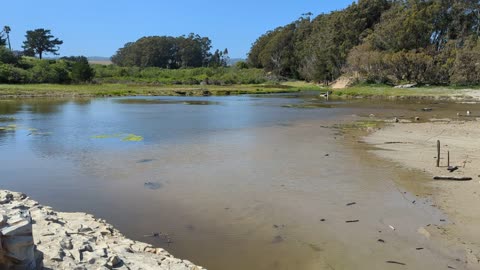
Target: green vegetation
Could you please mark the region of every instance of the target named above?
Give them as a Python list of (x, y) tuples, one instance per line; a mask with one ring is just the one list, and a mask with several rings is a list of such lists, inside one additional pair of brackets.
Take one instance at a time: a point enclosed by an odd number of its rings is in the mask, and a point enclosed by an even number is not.
[(376, 84), (378, 85), (359, 84), (345, 89), (337, 90), (333, 91), (331, 96), (334, 97), (348, 98), (357, 97), (381, 97), (385, 98), (392, 97), (426, 97), (455, 96), (453, 95), (463, 96), (463, 92), (462, 88), (448, 87), (425, 87), (407, 88), (409, 89), (401, 88), (394, 88), (390, 86), (386, 85)]
[[(471, 0), (359, 0), (344, 9), (312, 18), (310, 13), (287, 25), (268, 32), (258, 38), (251, 48), (247, 62), (238, 62), (227, 68), (228, 50), (212, 50), (211, 40), (192, 33), (186, 36), (148, 36), (126, 44), (111, 58), (113, 65), (89, 64), (85, 57), (65, 57), (54, 60), (41, 59), (45, 53), (57, 54), (62, 41), (54, 37), (47, 28), (27, 31), (23, 54), (15, 53), (8, 48), (10, 28), (6, 25), (0, 33), (0, 96), (115, 96), (138, 95), (221, 95), (274, 93), (324, 89), (311, 82), (322, 82), (326, 85), (342, 76), (356, 79), (357, 85), (347, 89), (334, 91), (331, 97), (406, 97), (463, 95), (461, 91), (456, 92), (454, 87), (480, 85), (480, 2)], [(422, 88), (406, 89), (397, 89), (390, 86), (404, 83), (417, 83)], [(315, 104), (303, 104), (305, 108), (315, 107)], [(438, 87), (423, 87), (431, 84)]]
[(155, 67), (139, 68), (141, 67), (121, 67), (114, 65), (93, 65), (96, 76), (96, 81), (100, 83), (128, 83), (132, 82), (146, 84), (197, 85), (221, 85), (244, 84), (258, 84), (265, 83), (271, 80), (265, 72), (260, 69), (239, 69), (235, 67), (215, 67), (217, 68), (208, 67), (181, 69), (166, 69)]
[(128, 134), (127, 136), (122, 139), (122, 141), (129, 141), (136, 142), (143, 141), (143, 137), (141, 136), (140, 136), (133, 134)]
[(360, 0), (343, 10), (321, 15), (311, 20), (310, 14), (306, 14), (295, 22), (266, 33), (255, 42), (250, 51), (248, 61), (251, 66), (264, 69), (277, 75), (320, 82), (330, 82), (345, 74), (370, 83), (400, 84), (407, 82), (415, 82), (421, 84), (448, 85), (480, 85), (480, 2), (471, 0)]
[(135, 95), (167, 96), (171, 95), (184, 96), (227, 95), (252, 94), (282, 93), (291, 92), (295, 92), (309, 88), (294, 87), (282, 84), (276, 85), (265, 84), (251, 85), (242, 85), (224, 86), (210, 85), (206, 86), (190, 85), (151, 85), (122, 83), (124, 84), (82, 84), (78, 85), (46, 84), (0, 84), (0, 97), (13, 96), (23, 96), (27, 97), (40, 96), (83, 96), (87, 97), (102, 96), (137, 96)]
[(0, 47), (0, 83), (16, 84), (39, 83), (51, 83), (64, 84), (86, 82), (93, 80), (94, 73), (93, 69), (88, 64), (86, 57), (77, 57), (55, 60), (38, 59), (30, 57), (18, 57), (4, 47)]
[(110, 134), (112, 135), (107, 134), (104, 134), (100, 135), (92, 136), (92, 138), (97, 139), (104, 139), (117, 138), (122, 140), (120, 141), (131, 142), (139, 142), (144, 140), (145, 139), (141, 136), (133, 134)]

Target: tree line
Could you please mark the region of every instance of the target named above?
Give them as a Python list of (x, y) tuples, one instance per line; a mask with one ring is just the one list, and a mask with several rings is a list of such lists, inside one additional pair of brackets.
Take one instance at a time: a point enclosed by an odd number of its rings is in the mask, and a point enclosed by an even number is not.
[(427, 84), (456, 84), (461, 85), (480, 84), (480, 1), (466, 0), (360, 0), (342, 10), (320, 15), (312, 19), (310, 14), (305, 14), (296, 21), (268, 32), (257, 39), (252, 46), (248, 56), (248, 64), (253, 67), (262, 68), (279, 76), (322, 82), (331, 82), (344, 74), (355, 77), (360, 80), (375, 83), (398, 84), (404, 82), (413, 82)]
[(186, 68), (205, 67), (212, 67), (227, 66), (228, 49), (221, 51), (217, 49), (212, 55), (211, 51), (211, 40), (207, 37), (202, 37), (197, 34), (192, 33), (187, 36), (172, 37), (170, 36), (155, 36), (143, 37), (136, 41), (127, 43), (121, 48), (111, 58), (112, 62), (117, 65), (125, 67), (131, 66), (142, 67), (156, 67), (170, 69)]
[(87, 58), (83, 56), (71, 57), (64, 57), (55, 60), (51, 59), (42, 59), (45, 53), (58, 54), (59, 47), (64, 42), (53, 36), (50, 30), (41, 28), (27, 31), (25, 36), (25, 40), (22, 47), (24, 51), (12, 51), (10, 44), (9, 34), (12, 29), (6, 25), (0, 33), (0, 83), (80, 83), (89, 82), (93, 80), (95, 74), (93, 69), (89, 64)]

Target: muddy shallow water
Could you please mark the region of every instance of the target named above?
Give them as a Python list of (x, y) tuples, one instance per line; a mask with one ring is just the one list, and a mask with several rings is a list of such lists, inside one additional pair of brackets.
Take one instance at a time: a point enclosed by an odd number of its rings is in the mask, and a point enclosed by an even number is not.
[[(440, 241), (423, 237), (417, 231), (422, 225), (446, 223), (448, 219), (425, 199), (417, 197), (397, 184), (415, 185), (424, 181), (418, 173), (406, 171), (365, 152), (365, 146), (353, 140), (345, 140), (339, 131), (330, 127), (372, 114), (389, 117), (451, 117), (464, 110), (478, 111), (477, 105), (385, 103), (343, 102), (325, 102), (309, 95), (296, 96), (278, 95), (265, 97), (250, 96), (195, 98), (157, 97), (118, 98), (83, 100), (0, 100), (0, 184), (2, 188), (25, 192), (35, 199), (58, 210), (87, 212), (106, 219), (129, 237), (164, 247), (175, 255), (211, 269), (393, 269), (399, 266), (386, 261), (402, 262), (414, 269), (439, 269), (454, 264), (459, 251), (449, 249)], [(168, 237), (149, 237), (153, 233), (168, 234)], [(421, 112), (424, 107), (434, 108), (432, 112)]]

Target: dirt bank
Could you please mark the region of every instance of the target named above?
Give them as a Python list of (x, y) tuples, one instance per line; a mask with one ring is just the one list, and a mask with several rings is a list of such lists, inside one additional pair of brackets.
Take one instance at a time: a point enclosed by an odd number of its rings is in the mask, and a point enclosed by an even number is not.
[[(33, 237), (36, 247), (35, 256), (42, 260), (43, 256), (43, 269), (165, 269), (188, 270), (199, 270), (203, 269), (188, 261), (175, 258), (163, 249), (154, 247), (148, 244), (128, 239), (104, 220), (98, 219), (86, 213), (72, 213), (56, 212), (49, 207), (43, 206), (21, 193), (0, 190), (0, 217), (11, 217), (16, 215), (20, 211), (30, 211), (33, 227)], [(6, 221), (2, 218), (2, 227), (7, 228), (13, 220)], [(2, 242), (7, 244), (10, 236), (4, 234)], [(153, 235), (150, 237), (164, 237), (168, 242), (168, 236), (160, 235)], [(4, 245), (3, 251), (8, 253), (8, 245)], [(37, 268), (42, 264), (38, 262)], [(26, 236), (22, 235), (18, 239)]]
[[(409, 169), (425, 175), (425, 182), (421, 185), (409, 185), (413, 188), (412, 192), (423, 193), (428, 189), (435, 205), (448, 214), (450, 221), (449, 225), (427, 228), (428, 232), (449, 241), (452, 248), (461, 248), (465, 250), (465, 260), (468, 269), (480, 269), (480, 205), (480, 122), (471, 117), (472, 121), (463, 121), (437, 120), (425, 123), (402, 123), (392, 124), (377, 131), (364, 138), (365, 142), (375, 146), (374, 153), (382, 157), (396, 162)], [(434, 181), (432, 176), (443, 176), (472, 177), (472, 181), (461, 182), (457, 181)], [(441, 140), (441, 152), (440, 167), (436, 168), (437, 140)], [(451, 166), (458, 166), (458, 170), (452, 173), (447, 170), (447, 151), (450, 151)]]

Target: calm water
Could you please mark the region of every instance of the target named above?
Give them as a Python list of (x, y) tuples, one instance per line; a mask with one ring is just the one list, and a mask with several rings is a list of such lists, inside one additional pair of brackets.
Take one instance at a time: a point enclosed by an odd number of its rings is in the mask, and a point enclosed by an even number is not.
[[(150, 97), (66, 100), (0, 100), (0, 188), (25, 192), (35, 199), (58, 210), (89, 212), (112, 223), (129, 237), (166, 248), (173, 254), (214, 270), (227, 269), (350, 269), (354, 265), (359, 269), (385, 269), (385, 260), (403, 260), (416, 267), (441, 267), (455, 258), (433, 243), (420, 239), (416, 233), (418, 227), (437, 222), (444, 216), (425, 202), (412, 206), (411, 201), (416, 195), (401, 192), (394, 182), (418, 180), (416, 174), (399, 170), (393, 165), (359, 153), (361, 146), (341, 143), (341, 134), (325, 126), (357, 119), (357, 115), (379, 114), (387, 116), (415, 113), (426, 104), (349, 104), (338, 102), (325, 103), (310, 96), (279, 95), (266, 97), (247, 96), (195, 98), (165, 97)], [(429, 116), (451, 115), (457, 105), (427, 104), (436, 108)], [(153, 232), (168, 233), (174, 243), (168, 243), (162, 238), (144, 237)], [(380, 237), (393, 243), (380, 247), (376, 241)], [(391, 223), (403, 228), (391, 233), (387, 228)], [(418, 246), (426, 247), (425, 252), (420, 255), (414, 250)], [(315, 104), (314, 108), (295, 108), (306, 104)], [(142, 136), (142, 141), (128, 141), (136, 136)], [(345, 223), (346, 220), (361, 220), (354, 224)], [(345, 207), (349, 202), (357, 202), (355, 206)]]

